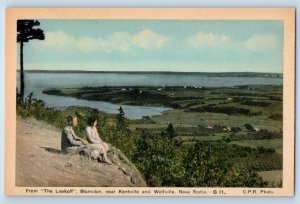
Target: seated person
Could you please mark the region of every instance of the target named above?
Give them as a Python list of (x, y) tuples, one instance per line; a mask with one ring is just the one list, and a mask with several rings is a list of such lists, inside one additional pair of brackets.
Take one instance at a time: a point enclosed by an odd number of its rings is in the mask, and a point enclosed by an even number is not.
[(97, 124), (97, 119), (99, 119), (95, 116), (90, 116), (92, 117), (88, 118), (88, 127), (86, 127), (85, 132), (86, 139), (87, 139), (89, 143), (94, 145), (101, 146), (102, 148), (102, 154), (103, 160), (107, 163), (111, 164), (111, 163), (107, 157), (107, 153), (109, 150), (109, 144), (100, 139), (96, 126)]
[(76, 116), (68, 116), (67, 119), (68, 124), (63, 130), (61, 140), (61, 148), (63, 152), (70, 154), (84, 153), (86, 155), (94, 159), (100, 160), (108, 164), (112, 164), (110, 160), (107, 158), (106, 153), (107, 151), (105, 147), (101, 144), (86, 144), (86, 142), (75, 134), (74, 129), (78, 124), (78, 121)]
[(78, 153), (82, 150), (84, 146), (83, 145), (82, 139), (78, 137), (75, 133), (73, 129), (74, 128), (78, 125), (78, 121), (76, 116), (69, 116), (67, 117), (67, 121), (68, 125), (63, 129), (61, 140), (61, 150), (66, 153), (71, 153), (73, 154)]

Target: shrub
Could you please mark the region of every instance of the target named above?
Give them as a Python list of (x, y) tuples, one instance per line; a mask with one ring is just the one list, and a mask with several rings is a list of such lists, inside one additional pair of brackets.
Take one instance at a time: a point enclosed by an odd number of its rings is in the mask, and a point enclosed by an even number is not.
[(273, 114), (269, 116), (269, 118), (275, 120), (282, 121), (283, 117), (282, 114), (276, 113), (278, 114)]

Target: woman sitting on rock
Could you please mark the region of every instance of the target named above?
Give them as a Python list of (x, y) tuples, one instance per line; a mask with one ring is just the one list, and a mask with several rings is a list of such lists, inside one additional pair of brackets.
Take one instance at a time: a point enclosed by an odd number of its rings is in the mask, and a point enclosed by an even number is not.
[[(101, 140), (101, 138), (100, 138), (96, 127), (97, 123), (97, 116), (92, 116), (88, 118), (88, 127), (86, 127), (85, 132), (86, 139), (87, 139), (90, 144), (89, 145), (97, 146), (99, 148), (95, 148), (91, 153), (91, 155), (94, 159), (98, 155), (103, 158), (99, 158), (99, 159), (108, 164), (112, 164), (112, 163), (107, 157), (107, 153), (109, 149), (109, 144)], [(96, 150), (97, 149), (98, 149), (98, 151)], [(100, 149), (100, 153), (99, 151)]]

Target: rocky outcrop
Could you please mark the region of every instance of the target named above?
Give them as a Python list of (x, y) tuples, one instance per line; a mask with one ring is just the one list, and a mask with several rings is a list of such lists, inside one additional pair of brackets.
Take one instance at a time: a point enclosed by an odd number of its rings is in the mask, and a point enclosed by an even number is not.
[(63, 186), (74, 187), (139, 187), (146, 186), (146, 182), (143, 179), (140, 173), (133, 163), (129, 161), (127, 157), (118, 149), (114, 147), (109, 151), (108, 156), (114, 164), (112, 165), (102, 163), (82, 155), (71, 155), (65, 154), (60, 151), (60, 140), (61, 132), (45, 123), (32, 119), (23, 119), (17, 118), (17, 125), (16, 162), (16, 185), (30, 187), (61, 187)]

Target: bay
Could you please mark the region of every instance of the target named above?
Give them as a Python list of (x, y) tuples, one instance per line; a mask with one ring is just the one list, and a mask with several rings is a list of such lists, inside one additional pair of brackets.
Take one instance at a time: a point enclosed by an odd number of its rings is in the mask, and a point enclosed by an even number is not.
[[(282, 77), (256, 76), (247, 77), (231, 76), (210, 76), (206, 74), (166, 73), (96, 73), (76, 72), (72, 73), (54, 72), (25, 72), (25, 97), (31, 92), (33, 92), (35, 98), (43, 100), (48, 107), (63, 108), (70, 106), (79, 106), (95, 108), (108, 113), (118, 113), (120, 105), (107, 102), (97, 101), (91, 101), (69, 97), (48, 95), (42, 93), (43, 90), (51, 88), (72, 88), (89, 87), (112, 86), (180, 86), (213, 87), (228, 87), (244, 85), (282, 85)], [(122, 105), (126, 117), (130, 119), (138, 119), (147, 116), (159, 115), (171, 108), (163, 107), (133, 106), (131, 105)], [(17, 87), (19, 83), (19, 71), (17, 77)]]

